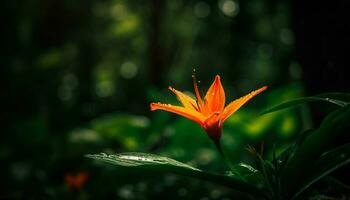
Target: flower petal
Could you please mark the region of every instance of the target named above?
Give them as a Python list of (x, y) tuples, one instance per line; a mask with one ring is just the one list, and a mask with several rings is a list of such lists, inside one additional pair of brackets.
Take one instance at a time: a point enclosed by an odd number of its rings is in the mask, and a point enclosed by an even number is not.
[(253, 91), (250, 93), (240, 98), (235, 100), (228, 105), (224, 110), (224, 111), (221, 116), (222, 121), (226, 120), (226, 119), (236, 111), (247, 102), (252, 98), (258, 94), (264, 91), (269, 87), (265, 86), (257, 90)]
[(220, 76), (218, 75), (217, 74), (214, 81), (208, 90), (204, 99), (205, 99), (206, 107), (212, 112), (222, 112), (224, 108), (225, 104), (225, 93), (222, 85), (220, 80)]
[(198, 109), (204, 116), (208, 116), (210, 113), (210, 112), (206, 106), (205, 105), (203, 101), (199, 92), (199, 91), (196, 79), (194, 74), (192, 75), (193, 81), (194, 89), (197, 100), (197, 105), (199, 109)]
[(187, 95), (171, 87), (169, 87), (169, 91), (170, 90), (177, 96), (179, 100), (186, 109), (199, 110), (197, 106), (197, 104), (195, 100)]
[(220, 113), (212, 113), (212, 115), (207, 118), (204, 123), (205, 126), (204, 127), (205, 130), (209, 136), (211, 138), (215, 141), (218, 142), (220, 139), (222, 131), (222, 122), (220, 117)]
[(205, 120), (205, 117), (200, 113), (196, 111), (191, 109), (187, 109), (183, 107), (171, 105), (170, 104), (152, 103), (150, 105), (151, 111), (158, 110), (162, 110), (174, 113), (180, 115), (189, 119), (197, 123), (202, 126)]

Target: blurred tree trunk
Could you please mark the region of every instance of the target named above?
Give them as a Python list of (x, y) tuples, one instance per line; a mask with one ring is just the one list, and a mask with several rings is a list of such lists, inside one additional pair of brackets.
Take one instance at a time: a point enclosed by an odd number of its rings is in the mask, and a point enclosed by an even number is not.
[[(326, 3), (322, 2), (306, 1), (298, 0), (293, 2), (293, 10), (294, 28), (296, 39), (296, 53), (303, 70), (303, 78), (306, 88), (307, 95), (311, 95), (329, 92), (349, 92), (349, 74), (346, 68), (350, 68), (349, 51), (350, 45), (349, 41), (350, 19), (349, 15), (350, 1), (342, 0), (331, 1)], [(315, 122), (315, 126), (318, 126), (327, 113), (336, 108), (330, 106), (329, 109), (325, 109), (325, 104), (317, 104), (310, 104)], [(348, 174), (349, 166), (346, 166), (334, 174), (345, 183), (350, 184), (350, 176), (344, 174)], [(350, 141), (350, 136), (345, 133), (343, 138), (337, 138), (337, 146)]]
[[(334, 1), (327, 4), (321, 3), (315, 3), (298, 0), (293, 3), (293, 23), (296, 40), (296, 52), (297, 58), (301, 65), (303, 70), (303, 78), (306, 88), (307, 95), (313, 95), (321, 93), (334, 92), (349, 92), (349, 80), (346, 68), (350, 66), (348, 55), (349, 53), (349, 35), (350, 23), (348, 13), (348, 9), (350, 5), (350, 1)], [(313, 111), (316, 124), (319, 124), (324, 117), (324, 113), (325, 109), (313, 103)]]
[(306, 85), (308, 95), (329, 92), (344, 92), (349, 90), (349, 82), (348, 73), (346, 73), (346, 67), (349, 67), (349, 32), (350, 24), (348, 10), (350, 6), (350, 2), (345, 0), (339, 1), (334, 1), (326, 3), (318, 3), (298, 0), (294, 1), (294, 29), (296, 36), (296, 47), (298, 59), (303, 68), (303, 78)]
[(161, 0), (151, 0), (149, 1), (150, 9), (150, 18), (149, 43), (150, 63), (149, 61), (150, 75), (151, 83), (157, 86), (163, 85), (162, 84), (162, 76), (161, 76), (164, 72), (164, 66), (163, 57), (160, 39), (160, 26), (162, 22), (162, 13), (164, 2)]

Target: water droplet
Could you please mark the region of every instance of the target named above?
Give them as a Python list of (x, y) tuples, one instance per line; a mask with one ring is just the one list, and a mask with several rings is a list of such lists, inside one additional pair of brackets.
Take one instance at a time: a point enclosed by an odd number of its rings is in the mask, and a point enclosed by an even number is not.
[(115, 158), (115, 156), (113, 155), (108, 155), (108, 158)]
[(325, 98), (326, 102), (327, 101), (331, 100), (329, 98)]
[(100, 156), (105, 157), (107, 157), (107, 154), (105, 153), (100, 153)]

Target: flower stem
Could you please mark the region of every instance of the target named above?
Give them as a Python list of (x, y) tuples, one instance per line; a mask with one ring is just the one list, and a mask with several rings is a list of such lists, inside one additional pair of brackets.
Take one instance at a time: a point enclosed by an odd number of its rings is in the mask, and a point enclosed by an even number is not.
[(244, 176), (241, 175), (239, 171), (238, 171), (234, 168), (232, 163), (227, 157), (221, 147), (221, 145), (220, 140), (213, 140), (216, 147), (222, 158), (229, 169), (242, 180), (245, 181), (245, 180)]
[(216, 147), (218, 151), (224, 160), (226, 161), (226, 158), (221, 147), (221, 145), (220, 140), (213, 140)]
[(231, 170), (232, 168), (232, 164), (230, 160), (228, 159), (223, 150), (221, 146), (220, 140), (213, 140), (216, 147), (222, 158), (226, 164)]

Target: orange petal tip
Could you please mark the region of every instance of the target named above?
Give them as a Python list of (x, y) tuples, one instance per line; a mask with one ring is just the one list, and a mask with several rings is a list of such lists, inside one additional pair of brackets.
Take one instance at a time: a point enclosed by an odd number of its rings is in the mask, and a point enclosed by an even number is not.
[(151, 103), (150, 106), (150, 110), (153, 111), (157, 109), (153, 106), (155, 106), (157, 104), (155, 103)]
[(172, 87), (170, 86), (169, 86), (168, 89), (172, 91), (176, 90)]
[(264, 90), (268, 89), (268, 85), (267, 87), (266, 85), (262, 87), (261, 90), (262, 91), (266, 91)]

